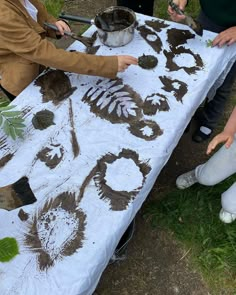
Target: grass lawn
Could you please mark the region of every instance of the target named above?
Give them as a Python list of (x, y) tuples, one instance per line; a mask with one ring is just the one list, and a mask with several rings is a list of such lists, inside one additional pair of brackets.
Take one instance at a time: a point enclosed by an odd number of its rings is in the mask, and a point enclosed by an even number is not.
[[(194, 268), (201, 272), (204, 279), (208, 284), (214, 295), (221, 294), (236, 294), (236, 224), (234, 223), (226, 225), (219, 220), (218, 216), (221, 206), (220, 199), (221, 193), (227, 189), (236, 179), (232, 177), (220, 184), (213, 187), (205, 187), (197, 184), (190, 188), (185, 190), (174, 190), (163, 198), (161, 201), (151, 201), (145, 208), (145, 217), (149, 219), (153, 226), (164, 228), (174, 233), (175, 238), (180, 241), (185, 249), (188, 257)], [(226, 293), (222, 293), (222, 290), (228, 291)]]

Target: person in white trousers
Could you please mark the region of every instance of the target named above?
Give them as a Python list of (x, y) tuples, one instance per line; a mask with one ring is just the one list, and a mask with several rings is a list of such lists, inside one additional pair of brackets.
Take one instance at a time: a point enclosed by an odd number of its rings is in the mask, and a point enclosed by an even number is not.
[[(191, 186), (196, 183), (199, 183), (203, 185), (210, 186), (214, 185), (222, 181), (236, 172), (236, 108), (235, 106), (225, 126), (223, 131), (214, 137), (209, 144), (207, 148), (207, 154), (210, 154), (216, 147), (220, 143), (225, 143), (207, 162), (203, 164), (198, 166), (193, 170), (183, 174), (179, 176), (176, 180), (176, 184), (179, 189), (185, 189)], [(219, 215), (220, 220), (225, 223), (229, 223), (233, 222), (236, 218), (236, 181), (231, 187), (222, 194), (221, 199), (222, 208)]]

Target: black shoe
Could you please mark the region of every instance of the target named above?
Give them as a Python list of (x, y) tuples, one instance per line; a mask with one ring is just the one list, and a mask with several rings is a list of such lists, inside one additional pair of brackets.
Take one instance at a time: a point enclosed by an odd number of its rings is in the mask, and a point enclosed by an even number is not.
[[(213, 132), (213, 129), (210, 128), (205, 126), (199, 126), (197, 130), (194, 133), (192, 137), (192, 140), (197, 143), (200, 143), (205, 141), (209, 139), (211, 136)], [(204, 130), (204, 128), (207, 128), (209, 132), (210, 133), (205, 133)]]

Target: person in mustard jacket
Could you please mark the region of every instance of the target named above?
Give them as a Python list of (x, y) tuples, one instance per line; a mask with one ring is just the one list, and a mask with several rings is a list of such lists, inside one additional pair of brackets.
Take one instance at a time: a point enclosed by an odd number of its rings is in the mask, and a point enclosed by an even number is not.
[(89, 75), (100, 76), (108, 78), (115, 78), (118, 72), (125, 71), (130, 64), (137, 65), (137, 58), (128, 55), (112, 56), (99, 56), (76, 52), (68, 52), (63, 49), (56, 48), (53, 43), (46, 39), (47, 36), (56, 38), (56, 33), (53, 31), (44, 27), (44, 22), (55, 24), (58, 28), (61, 35), (66, 31), (70, 31), (70, 29), (64, 21), (55, 19), (53, 16), (49, 15), (44, 5), (38, 0), (0, 0), (0, 85), (2, 89), (8, 96), (12, 100), (38, 76), (40, 72), (40, 65), (47, 67), (51, 67), (66, 71)]

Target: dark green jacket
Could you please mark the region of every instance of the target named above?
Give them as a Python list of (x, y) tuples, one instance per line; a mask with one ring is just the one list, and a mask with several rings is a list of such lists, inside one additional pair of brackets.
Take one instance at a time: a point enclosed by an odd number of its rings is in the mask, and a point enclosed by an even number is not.
[(236, 26), (236, 0), (200, 0), (200, 3), (203, 11), (206, 16), (216, 24), (225, 27), (229, 27)]

